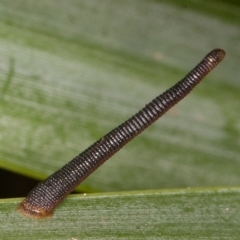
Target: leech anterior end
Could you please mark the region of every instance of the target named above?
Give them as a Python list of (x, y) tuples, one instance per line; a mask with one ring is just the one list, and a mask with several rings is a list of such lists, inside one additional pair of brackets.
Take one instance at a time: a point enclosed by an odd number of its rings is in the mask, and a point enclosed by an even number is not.
[(149, 103), (141, 110), (129, 119), (111, 131), (56, 172), (35, 187), (19, 205), (18, 210), (25, 215), (35, 218), (44, 218), (52, 215), (55, 208), (74, 188), (95, 170), (128, 142), (140, 133), (160, 117), (168, 110), (188, 94), (202, 79), (222, 61), (225, 55), (225, 51), (221, 49), (215, 49), (208, 54), (207, 54), (201, 62), (188, 74), (182, 80)]

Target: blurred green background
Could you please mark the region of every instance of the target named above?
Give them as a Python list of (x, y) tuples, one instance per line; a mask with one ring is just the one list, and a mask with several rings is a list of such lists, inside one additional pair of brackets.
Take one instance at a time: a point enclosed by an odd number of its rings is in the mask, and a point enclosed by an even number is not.
[(225, 49), (227, 53), (225, 60), (185, 99), (157, 122), (120, 151), (79, 186), (78, 190), (89, 192), (135, 190), (206, 186), (228, 186), (239, 185), (240, 161), (239, 157), (240, 149), (240, 76), (239, 72), (240, 60), (240, 7), (237, 1), (149, 1), (139, 0), (125, 1), (96, 0), (82, 1), (75, 0), (63, 1), (36, 1), (24, 0), (16, 1), (0, 0), (0, 167), (38, 180), (44, 179), (124, 120), (128, 118), (150, 101), (182, 78), (212, 49), (218, 47)]

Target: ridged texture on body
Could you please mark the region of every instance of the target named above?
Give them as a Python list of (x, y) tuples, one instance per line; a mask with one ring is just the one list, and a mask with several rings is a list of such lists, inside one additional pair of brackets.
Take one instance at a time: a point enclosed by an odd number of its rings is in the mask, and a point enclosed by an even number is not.
[(31, 217), (39, 218), (51, 216), (55, 207), (81, 182), (116, 152), (124, 146), (129, 141), (140, 133), (155, 121), (174, 105), (187, 95), (225, 56), (225, 52), (220, 49), (215, 49), (208, 54), (187, 76), (175, 85), (152, 101), (136, 114), (103, 137), (59, 170), (53, 174), (44, 181), (37, 185), (20, 204), (18, 208), (21, 213)]

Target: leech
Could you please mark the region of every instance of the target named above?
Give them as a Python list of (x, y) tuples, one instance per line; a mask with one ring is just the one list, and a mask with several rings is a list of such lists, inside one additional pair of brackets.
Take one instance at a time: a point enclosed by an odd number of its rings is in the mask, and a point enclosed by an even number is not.
[(221, 49), (215, 49), (207, 54), (201, 62), (189, 73), (182, 80), (149, 103), (141, 110), (129, 119), (111, 131), (84, 151), (56, 172), (35, 187), (19, 205), (18, 210), (23, 214), (35, 218), (44, 218), (52, 215), (55, 208), (73, 189), (108, 159), (128, 142), (135, 137), (154, 122), (189, 93), (202, 79), (222, 61), (225, 55), (225, 51)]

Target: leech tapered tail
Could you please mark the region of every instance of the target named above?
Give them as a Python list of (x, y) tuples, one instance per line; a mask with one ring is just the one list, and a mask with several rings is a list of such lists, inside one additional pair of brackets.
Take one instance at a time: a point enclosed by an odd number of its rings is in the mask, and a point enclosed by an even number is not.
[(149, 103), (141, 110), (125, 122), (114, 129), (92, 145), (59, 170), (53, 174), (44, 181), (36, 186), (20, 204), (18, 208), (20, 212), (30, 217), (41, 218), (51, 216), (55, 207), (81, 182), (109, 158), (120, 149), (128, 142), (140, 133), (160, 117), (174, 105), (187, 95), (205, 76), (221, 62), (225, 55), (224, 49), (215, 49), (205, 56), (203, 60), (184, 78), (175, 85)]

